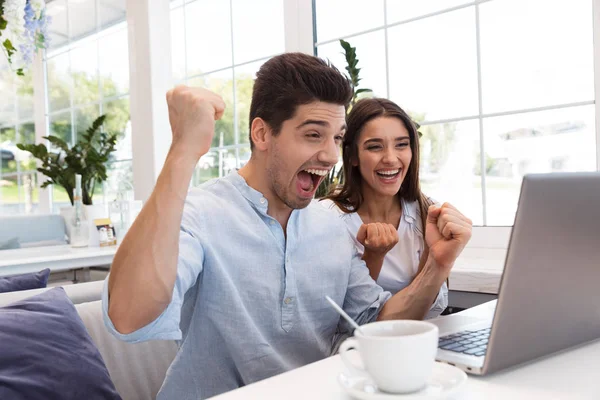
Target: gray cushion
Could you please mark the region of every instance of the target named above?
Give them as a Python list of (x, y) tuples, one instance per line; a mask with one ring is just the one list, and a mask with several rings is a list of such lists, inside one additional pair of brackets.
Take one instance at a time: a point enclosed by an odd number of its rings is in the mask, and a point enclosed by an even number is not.
[(0, 242), (8, 240), (14, 237), (18, 238), (23, 247), (23, 243), (49, 241), (57, 241), (66, 244), (66, 230), (64, 218), (59, 215), (38, 215), (35, 214), (31, 215), (5, 216), (0, 218)]
[(95, 301), (76, 305), (77, 310), (96, 346), (100, 352), (117, 390), (124, 400), (148, 400), (155, 399), (158, 391), (161, 387), (168, 369), (177, 354), (178, 347), (175, 341), (155, 340), (132, 344), (120, 340), (108, 332), (103, 322), (102, 301)]
[(34, 289), (46, 288), (50, 272), (48, 268), (39, 272), (33, 273), (29, 273), (0, 277), (0, 293), (19, 291)]
[(22, 246), (21, 245), (18, 237), (13, 237), (9, 239), (4, 241), (0, 241), (0, 250), (5, 250), (18, 249)]
[(0, 308), (0, 383), (0, 399), (61, 399), (65, 400), (96, 399), (120, 399), (98, 350), (95, 346), (76, 310), (62, 288), (55, 288), (40, 294)]

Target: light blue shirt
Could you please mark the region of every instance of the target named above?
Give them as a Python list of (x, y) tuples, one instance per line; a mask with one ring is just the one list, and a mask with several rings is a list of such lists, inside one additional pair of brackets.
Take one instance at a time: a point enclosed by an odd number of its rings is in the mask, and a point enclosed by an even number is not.
[(154, 322), (128, 335), (118, 334), (108, 316), (108, 293), (106, 283), (103, 295), (103, 310), (106, 327), (117, 337), (128, 342), (137, 342), (154, 339), (178, 340), (180, 347), (157, 398), (167, 400), (204, 399), (324, 358), (332, 354), (343, 339), (351, 334), (351, 328), (326, 301), (325, 296), (329, 294), (352, 317), (361, 325), (375, 320), (381, 307), (392, 296), (373, 281), (349, 238), (343, 223), (335, 214), (314, 203), (304, 209), (292, 211), (287, 228), (287, 240), (280, 224), (267, 214), (267, 200), (257, 191), (249, 187), (239, 173), (235, 172), (226, 177), (211, 181), (189, 192), (181, 223), (177, 277), (170, 305)]

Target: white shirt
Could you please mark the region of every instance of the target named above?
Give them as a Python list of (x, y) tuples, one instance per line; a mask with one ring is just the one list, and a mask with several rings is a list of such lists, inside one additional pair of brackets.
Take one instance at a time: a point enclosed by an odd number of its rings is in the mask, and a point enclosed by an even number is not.
[[(424, 248), (424, 238), (418, 202), (407, 202), (402, 199), (402, 214), (398, 228), (399, 242), (385, 255), (382, 269), (376, 282), (385, 290), (395, 294), (410, 284), (418, 271), (419, 264)], [(360, 256), (364, 255), (364, 248), (356, 238), (359, 229), (363, 222), (357, 212), (345, 213), (330, 200), (319, 201), (325, 207), (337, 211), (340, 218), (344, 221), (348, 232)], [(444, 282), (436, 299), (425, 318), (427, 319), (439, 316), (448, 305), (448, 288), (446, 283)]]

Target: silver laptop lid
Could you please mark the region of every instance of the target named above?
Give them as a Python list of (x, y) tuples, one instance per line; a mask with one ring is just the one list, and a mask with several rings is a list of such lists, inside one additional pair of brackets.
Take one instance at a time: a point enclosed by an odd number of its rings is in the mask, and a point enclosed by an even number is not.
[(524, 176), (519, 204), (511, 237), (483, 372), (489, 373), (567, 348), (600, 337), (600, 173), (563, 173), (559, 174), (539, 174)]

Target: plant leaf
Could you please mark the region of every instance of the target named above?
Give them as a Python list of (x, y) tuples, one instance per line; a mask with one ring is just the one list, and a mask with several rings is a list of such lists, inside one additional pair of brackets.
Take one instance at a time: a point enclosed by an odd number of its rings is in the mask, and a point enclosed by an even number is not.
[(60, 138), (55, 136), (44, 136), (46, 137), (42, 137), (47, 140), (55, 146), (67, 152), (69, 151), (69, 148), (66, 142)]

